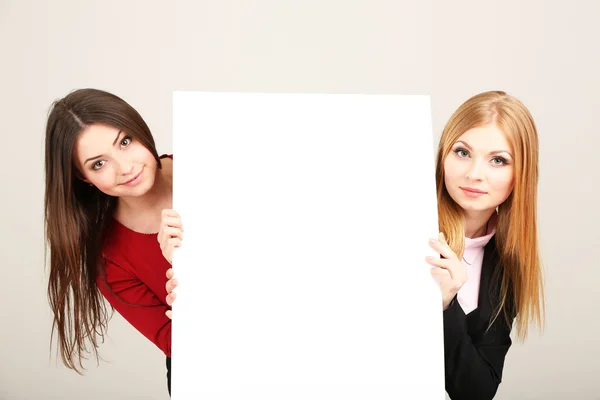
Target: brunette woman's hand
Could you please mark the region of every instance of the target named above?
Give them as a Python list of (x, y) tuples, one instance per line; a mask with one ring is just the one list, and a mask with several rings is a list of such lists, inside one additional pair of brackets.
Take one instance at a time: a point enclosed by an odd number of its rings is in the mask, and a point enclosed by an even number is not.
[[(172, 268), (169, 268), (166, 273), (166, 276), (168, 280), (165, 286), (167, 294), (166, 299), (166, 303), (171, 307), (176, 297), (176, 293), (174, 290), (177, 286), (178, 282), (174, 277), (174, 272)], [(170, 318), (172, 318), (172, 310), (166, 310), (166, 315)]]
[(440, 233), (437, 239), (430, 239), (429, 244), (432, 248), (444, 258), (431, 257), (431, 256), (426, 257), (426, 261), (433, 266), (431, 273), (439, 282), (442, 295), (443, 305), (444, 310), (448, 307), (452, 300), (467, 280), (467, 273), (466, 269), (461, 261), (455, 253), (446, 242), (444, 235)]
[(163, 209), (161, 216), (161, 223), (159, 232), (157, 238), (163, 255), (168, 262), (172, 263), (173, 252), (174, 248), (180, 247), (183, 239), (182, 232), (183, 234), (183, 228), (179, 214), (171, 209)]

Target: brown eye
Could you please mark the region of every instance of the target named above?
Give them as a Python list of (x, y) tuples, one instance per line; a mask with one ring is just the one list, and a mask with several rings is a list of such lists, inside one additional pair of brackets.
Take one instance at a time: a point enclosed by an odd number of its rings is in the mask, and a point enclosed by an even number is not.
[(92, 165), (92, 169), (94, 170), (98, 170), (103, 167), (103, 166), (105, 162), (104, 160), (99, 160)]
[(127, 136), (120, 142), (120, 145), (123, 147), (127, 147), (132, 141), (132, 139), (131, 138)]

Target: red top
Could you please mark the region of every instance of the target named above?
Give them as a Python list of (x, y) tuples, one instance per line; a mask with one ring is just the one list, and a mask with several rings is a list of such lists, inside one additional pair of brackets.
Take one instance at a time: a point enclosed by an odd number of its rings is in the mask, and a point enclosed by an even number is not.
[(171, 319), (164, 314), (170, 308), (166, 302), (166, 271), (172, 266), (162, 254), (157, 238), (157, 233), (151, 234), (138, 233), (126, 227), (114, 218), (103, 250), (106, 257), (105, 273), (109, 287), (107, 287), (101, 274), (97, 279), (97, 284), (101, 292), (118, 313), (142, 334), (164, 352), (166, 356), (171, 357)]

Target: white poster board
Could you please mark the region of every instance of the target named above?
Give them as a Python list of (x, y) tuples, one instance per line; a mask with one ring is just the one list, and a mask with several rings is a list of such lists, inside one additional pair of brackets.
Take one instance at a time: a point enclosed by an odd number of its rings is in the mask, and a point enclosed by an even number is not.
[(184, 245), (176, 251), (173, 263), (179, 282), (173, 313), (172, 344), (172, 400), (234, 400), (329, 400), (444, 399), (442, 299), (423, 258), (433, 253), (426, 242), (438, 232), (429, 96), (174, 92), (174, 209), (181, 214), (184, 227)]

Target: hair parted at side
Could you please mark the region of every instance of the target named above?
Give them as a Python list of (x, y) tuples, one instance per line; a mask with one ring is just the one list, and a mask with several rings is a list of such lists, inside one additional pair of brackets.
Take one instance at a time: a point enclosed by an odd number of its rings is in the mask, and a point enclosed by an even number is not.
[(444, 172), (444, 162), (457, 139), (469, 129), (493, 123), (505, 134), (514, 151), (514, 188), (507, 200), (498, 207), (498, 218), (495, 236), (502, 268), (500, 290), (501, 294), (500, 305), (494, 318), (503, 310), (507, 319), (511, 313), (516, 313), (516, 324), (518, 336), (523, 340), (527, 337), (529, 325), (533, 322), (542, 330), (544, 315), (544, 296), (542, 270), (538, 247), (537, 226), (538, 143), (537, 128), (529, 111), (518, 99), (502, 91), (489, 91), (475, 95), (462, 104), (451, 116), (442, 133), (437, 152), (436, 167), (437, 194), (440, 231), (446, 235), (451, 248), (461, 257), (464, 251), (465, 241), (464, 218), (460, 206), (453, 201), (445, 187)]
[(58, 335), (57, 345), (62, 361), (67, 367), (80, 373), (87, 353), (93, 353), (98, 360), (97, 348), (106, 331), (109, 317), (102, 295), (97, 286), (96, 279), (101, 272), (101, 253), (104, 239), (118, 200), (81, 181), (74, 157), (75, 142), (82, 131), (92, 124), (105, 124), (122, 130), (137, 140), (153, 154), (160, 169), (161, 165), (150, 129), (137, 111), (122, 99), (110, 93), (96, 89), (79, 89), (52, 103), (47, 120), (45, 142), (45, 197), (44, 202), (45, 234), (47, 243), (46, 254), (50, 258), (49, 267), (48, 298), (53, 314), (51, 347), (55, 331)]

